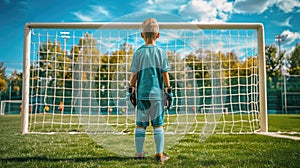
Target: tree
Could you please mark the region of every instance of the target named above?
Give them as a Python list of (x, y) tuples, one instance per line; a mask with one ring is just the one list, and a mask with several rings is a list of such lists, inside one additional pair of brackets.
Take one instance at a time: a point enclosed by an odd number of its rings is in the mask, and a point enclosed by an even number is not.
[(290, 65), (289, 74), (292, 75), (300, 75), (300, 44), (297, 44), (295, 48), (291, 53), (291, 55), (289, 61)]
[(240, 70), (239, 74), (246, 77), (250, 76), (254, 74), (258, 71), (258, 66), (257, 68), (258, 62), (257, 57), (255, 56), (250, 56), (252, 57), (247, 57), (246, 60), (242, 61), (240, 65)]
[(276, 88), (281, 87), (277, 84), (279, 83), (281, 66), (281, 60), (284, 54), (285, 53), (280, 54), (279, 58), (276, 54), (277, 53), (277, 49), (276, 46), (272, 45), (270, 46), (266, 46), (265, 49), (266, 68), (267, 79), (268, 83), (268, 88)]
[(6, 67), (5, 67), (3, 62), (0, 62), (0, 91), (4, 90), (5, 88), (6, 90), (7, 84), (7, 80), (6, 71)]
[(239, 74), (239, 69), (240, 63), (238, 58), (236, 54), (237, 53), (231, 52), (226, 53), (226, 55), (219, 52), (218, 55), (220, 57), (222, 57), (218, 60), (222, 60), (222, 67), (224, 70), (223, 78), (224, 77), (229, 77), (229, 78), (233, 77), (237, 77)]
[(0, 92), (4, 90), (5, 90), (6, 86), (7, 88), (7, 84), (6, 80), (5, 80), (1, 78), (0, 79)]
[[(52, 43), (50, 39), (48, 39), (47, 42), (42, 44), (39, 49), (39, 63), (38, 67), (33, 67), (34, 69), (38, 71), (35, 73), (38, 73), (39, 79), (34, 79), (36, 80), (40, 80), (40, 82), (42, 82), (41, 80), (45, 80), (53, 78), (58, 79), (49, 83), (49, 85), (53, 85), (56, 87), (62, 87), (63, 85), (62, 81), (64, 71), (62, 70), (67, 69), (63, 67), (64, 60), (63, 62), (65, 56), (64, 55), (63, 51), (60, 45), (60, 43), (57, 43), (55, 39)], [(59, 71), (56, 70), (59, 69)], [(51, 83), (54, 82), (56, 83)]]
[(86, 81), (93, 80), (97, 77), (97, 73), (92, 73), (97, 71), (99, 68), (100, 61), (99, 57), (100, 55), (100, 51), (97, 47), (97, 42), (95, 38), (91, 35), (87, 33), (83, 36), (83, 37), (79, 39), (78, 45), (72, 47), (71, 52), (71, 56), (74, 61), (74, 63), (73, 67), (76, 71), (80, 71), (81, 74), (78, 76), (81, 80)]
[[(113, 106), (113, 103), (109, 97), (112, 96), (108, 94), (114, 94), (114, 92), (112, 88), (125, 88), (126, 83), (125, 79), (129, 79), (129, 76), (126, 76), (128, 71), (130, 67), (129, 66), (132, 59), (133, 53), (133, 49), (132, 45), (128, 45), (126, 42), (118, 46), (114, 46), (113, 51), (112, 51), (100, 56), (100, 62), (98, 71), (96, 79), (96, 87), (99, 88), (97, 92), (97, 96), (107, 98), (109, 99), (101, 99), (100, 105), (103, 106)], [(102, 90), (107, 89), (112, 90), (110, 91), (104, 91)], [(115, 82), (117, 81), (121, 81), (123, 80), (125, 82)]]
[[(290, 75), (300, 75), (300, 44), (297, 44), (293, 51), (291, 53), (289, 60), (290, 67), (289, 72)], [(286, 88), (287, 92), (299, 92), (300, 90), (300, 78), (297, 76), (291, 76), (287, 78), (287, 83)], [(299, 103), (295, 101), (297, 101), (296, 98), (294, 103), (296, 104)]]
[(9, 81), (10, 81), (12, 90), (11, 91), (11, 96), (12, 96), (16, 97), (12, 99), (16, 99), (21, 98), (20, 95), (21, 97), (22, 83), (22, 72), (18, 73), (15, 69), (11, 74), (11, 78), (10, 76)]
[[(170, 68), (169, 74), (170, 82), (171, 86), (175, 88), (176, 87), (178, 88), (183, 87), (183, 86), (180, 81), (176, 81), (175, 78), (175, 77), (179, 79), (183, 79), (185, 75), (184, 68), (184, 64), (180, 64), (177, 62), (182, 62), (182, 59), (180, 58), (180, 54), (173, 51), (168, 50), (167, 52), (166, 50), (166, 56), (167, 54), (169, 64), (171, 69)], [(179, 94), (175, 92), (176, 96), (177, 95)], [(184, 57), (186, 57), (185, 55)]]
[(194, 74), (197, 81), (197, 85), (202, 87), (205, 86), (210, 86), (211, 82), (209, 78), (210, 78), (209, 71), (209, 65), (205, 64), (203, 58), (207, 57), (205, 56), (212, 53), (209, 53), (209, 51), (205, 51), (203, 54), (201, 49), (198, 50), (194, 52), (196, 53), (191, 53), (185, 56), (184, 55), (184, 60), (186, 63), (187, 67), (183, 67), (194, 71), (195, 71), (195, 74), (191, 73), (187, 73), (184, 75), (188, 75), (187, 78), (188, 79), (192, 79)]

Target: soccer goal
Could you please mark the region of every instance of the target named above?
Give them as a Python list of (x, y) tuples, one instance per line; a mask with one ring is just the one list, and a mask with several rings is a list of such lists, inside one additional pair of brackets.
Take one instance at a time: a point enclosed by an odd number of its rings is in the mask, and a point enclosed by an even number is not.
[[(29, 23), (25, 25), (24, 43), (23, 100), (22, 127), (22, 133), (59, 132), (108, 133), (120, 134), (133, 133), (135, 125), (135, 110), (126, 99), (126, 95), (130, 74), (129, 69), (134, 51), (145, 42), (140, 36), (140, 23), (127, 22), (97, 23)], [(165, 123), (166, 133), (195, 134), (200, 134), (204, 132), (219, 133), (244, 133), (267, 132), (266, 78), (264, 52), (264, 32), (263, 25), (258, 23), (239, 24), (235, 23), (213, 24), (161, 22), (160, 27), (160, 36), (156, 44), (166, 52), (171, 68), (169, 74), (174, 93), (174, 104), (171, 110), (166, 110)]]
[(13, 114), (20, 114), (22, 102), (22, 100), (2, 100), (1, 102), (0, 115)]

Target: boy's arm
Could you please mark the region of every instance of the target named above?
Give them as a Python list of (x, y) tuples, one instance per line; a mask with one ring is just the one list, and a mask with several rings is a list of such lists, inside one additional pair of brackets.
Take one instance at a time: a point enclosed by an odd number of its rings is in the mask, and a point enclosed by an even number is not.
[(163, 72), (162, 74), (164, 85), (164, 87), (170, 87), (170, 83), (169, 76), (168, 72)]
[(164, 98), (166, 102), (165, 102), (168, 110), (170, 110), (171, 107), (173, 103), (172, 104), (173, 100), (172, 87), (170, 85), (169, 75), (168, 72), (164, 72), (162, 73), (164, 84), (164, 86), (165, 98)]
[(135, 87), (137, 78), (137, 73), (136, 72), (132, 72), (130, 78), (130, 82), (129, 86), (131, 87)]
[(129, 98), (134, 107), (137, 105), (137, 100), (134, 87), (135, 87), (137, 78), (137, 73), (133, 72), (132, 71), (130, 78), (130, 82), (128, 90), (129, 96)]

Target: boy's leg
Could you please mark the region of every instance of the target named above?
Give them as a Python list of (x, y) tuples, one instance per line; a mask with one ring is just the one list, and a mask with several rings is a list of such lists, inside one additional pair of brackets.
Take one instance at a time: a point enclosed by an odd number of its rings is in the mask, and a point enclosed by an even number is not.
[(141, 100), (139, 100), (137, 106), (138, 110), (136, 116), (136, 121), (135, 138), (136, 156), (137, 157), (143, 157), (144, 154), (143, 153), (144, 143), (145, 139), (146, 127), (149, 126), (149, 117), (147, 114), (147, 107), (149, 102)]
[(164, 147), (164, 130), (162, 126), (158, 127), (154, 127), (154, 139), (156, 147), (156, 154), (160, 154), (163, 153)]
[(164, 131), (163, 127), (164, 121), (164, 112), (163, 105), (162, 101), (153, 101), (152, 104), (154, 108), (152, 110), (151, 108), (152, 116), (152, 120), (151, 120), (153, 128), (154, 128), (154, 139), (156, 147), (156, 151), (155, 158), (156, 160), (163, 164), (165, 160), (166, 162), (169, 158), (164, 152)]
[(143, 127), (139, 127), (138, 125), (135, 130), (135, 141), (136, 153), (136, 157), (144, 157), (143, 149), (144, 147), (145, 135), (146, 129)]
[(164, 131), (162, 126), (160, 127), (154, 127), (154, 138), (156, 146), (156, 152), (155, 157), (156, 161), (160, 162), (162, 165), (165, 161), (169, 160), (169, 156), (168, 156), (163, 152), (164, 150)]
[(164, 145), (164, 131), (163, 127), (164, 121), (164, 112), (163, 108), (162, 101), (156, 100), (158, 101), (152, 101), (151, 112), (152, 113), (151, 116), (152, 120), (151, 120), (153, 128), (154, 128), (154, 139), (156, 147), (156, 154), (158, 154), (163, 153)]

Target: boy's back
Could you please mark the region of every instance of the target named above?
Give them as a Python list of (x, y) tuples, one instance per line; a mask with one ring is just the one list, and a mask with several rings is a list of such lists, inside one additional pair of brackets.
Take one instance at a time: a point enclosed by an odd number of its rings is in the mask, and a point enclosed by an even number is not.
[(167, 58), (164, 52), (158, 47), (154, 45), (143, 45), (134, 53), (133, 60), (130, 71), (132, 72), (136, 72), (137, 73), (138, 99), (141, 100), (162, 100), (164, 92), (163, 91), (164, 86), (163, 83), (163, 79), (162, 74), (163, 72), (167, 72), (169, 70), (169, 66)]

